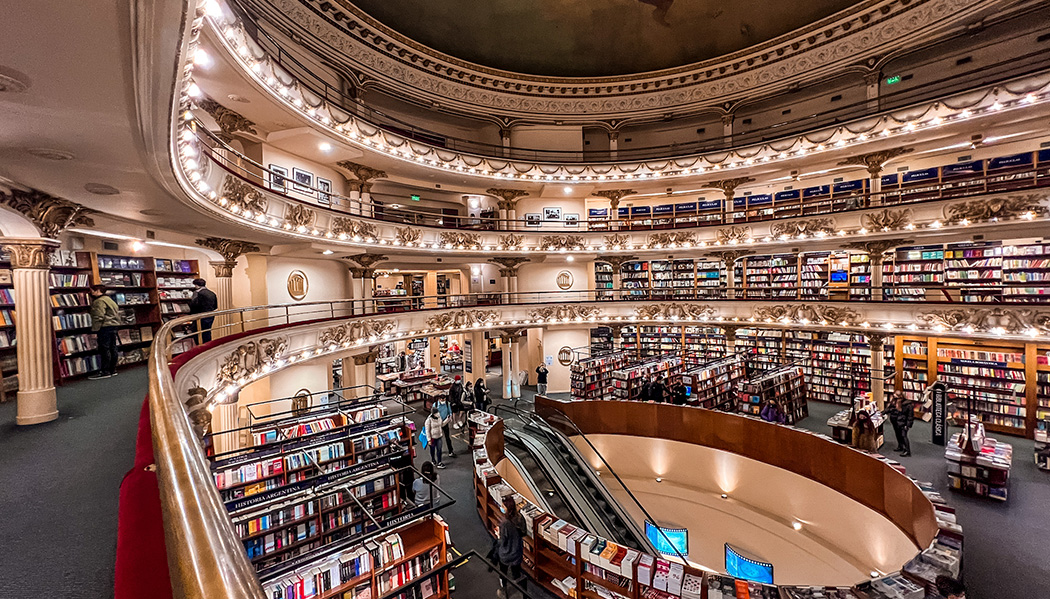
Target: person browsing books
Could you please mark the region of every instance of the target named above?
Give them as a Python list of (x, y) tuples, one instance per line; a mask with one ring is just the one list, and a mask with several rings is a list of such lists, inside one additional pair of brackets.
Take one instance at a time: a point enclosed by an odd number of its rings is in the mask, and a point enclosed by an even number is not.
[(893, 396), (887, 413), (894, 431), (897, 443), (896, 451), (903, 457), (911, 456), (910, 445), (908, 435), (914, 421), (914, 404), (902, 392), (897, 391)]
[(434, 496), (433, 487), (439, 484), (439, 477), (436, 472), (434, 463), (430, 461), (426, 461), (422, 466), (421, 472), (422, 476), (414, 481), (412, 485), (413, 500), (418, 505), (429, 504)]
[[(217, 297), (215, 293), (206, 287), (207, 283), (204, 279), (198, 278), (193, 280), (194, 290), (189, 303), (190, 314), (202, 314), (214, 311), (218, 309)], [(212, 327), (214, 320), (214, 316), (199, 318), (197, 324), (197, 330), (200, 335), (200, 343), (209, 343), (212, 339)]]
[(89, 291), (92, 298), (90, 309), (91, 327), (96, 336), (100, 362), (99, 372), (88, 379), (100, 379), (116, 376), (117, 354), (117, 329), (121, 323), (120, 318), (119, 308), (115, 301), (106, 294), (106, 287), (102, 285), (93, 285)]
[(446, 467), (442, 461), (442, 444), (443, 430), (441, 414), (437, 405), (434, 405), (430, 414), (424, 423), (424, 432), (426, 433), (431, 459), (439, 470)]
[(393, 439), (390, 443), (390, 456), (389, 461), (390, 467), (394, 469), (398, 472), (399, 484), (399, 493), (402, 500), (409, 499), (411, 491), (414, 487), (415, 472), (411, 469), (412, 463), (412, 458), (410, 449), (403, 446), (400, 439)]
[(460, 375), (456, 375), (452, 384), (449, 389), (448, 394), (449, 403), (452, 409), (454, 417), (453, 428), (457, 429), (462, 428), (463, 424), (459, 421), (461, 416), (465, 413), (465, 407), (463, 403), (464, 395), (464, 389), (462, 384)]

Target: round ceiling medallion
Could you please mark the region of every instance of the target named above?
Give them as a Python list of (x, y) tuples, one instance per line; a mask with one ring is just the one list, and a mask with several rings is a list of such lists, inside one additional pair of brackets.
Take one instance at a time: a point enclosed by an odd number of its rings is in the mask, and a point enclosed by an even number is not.
[(309, 287), (308, 279), (305, 273), (300, 270), (294, 270), (289, 274), (287, 282), (287, 290), (291, 298), (297, 301), (304, 299), (308, 293)]
[(119, 189), (105, 184), (97, 183), (88, 183), (84, 185), (84, 189), (90, 193), (97, 195), (117, 195), (121, 193)]
[(29, 148), (25, 151), (34, 156), (48, 160), (59, 161), (65, 161), (72, 160), (76, 157), (72, 153), (51, 148)]
[(23, 74), (8, 68), (0, 66), (0, 93), (23, 93), (29, 88), (30, 84), (28, 77)]

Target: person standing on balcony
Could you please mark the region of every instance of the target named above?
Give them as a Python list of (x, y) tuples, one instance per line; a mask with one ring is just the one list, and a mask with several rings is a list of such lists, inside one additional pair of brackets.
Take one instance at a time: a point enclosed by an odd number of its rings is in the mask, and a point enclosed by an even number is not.
[(548, 383), (548, 376), (549, 372), (545, 364), (541, 363), (536, 369), (537, 377), (537, 394), (545, 396), (547, 395)]
[[(206, 287), (207, 283), (204, 279), (198, 278), (193, 280), (194, 290), (189, 303), (190, 314), (202, 314), (215, 311), (218, 307), (217, 297), (215, 293)], [(214, 316), (200, 318), (197, 322), (197, 330), (200, 334), (200, 344), (207, 343), (212, 340), (212, 327), (214, 320)]]
[(116, 376), (117, 356), (117, 327), (121, 324), (118, 306), (114, 300), (106, 294), (106, 287), (102, 285), (94, 285), (88, 290), (93, 299), (90, 308), (91, 327), (96, 336), (97, 345), (100, 358), (100, 368), (98, 373), (87, 378), (94, 380)]

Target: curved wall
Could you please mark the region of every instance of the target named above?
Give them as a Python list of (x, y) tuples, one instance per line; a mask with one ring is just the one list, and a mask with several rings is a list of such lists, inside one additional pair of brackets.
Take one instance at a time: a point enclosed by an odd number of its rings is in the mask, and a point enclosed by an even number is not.
[[(594, 434), (587, 437), (651, 515), (663, 526), (689, 529), (689, 560), (703, 568), (724, 573), (724, 542), (774, 564), (775, 583), (793, 585), (819, 584), (849, 586), (869, 576), (872, 571), (883, 573), (899, 570), (920, 548), (887, 517), (834, 490), (801, 475), (735, 454), (681, 441), (622, 435)], [(610, 492), (642, 527), (646, 518), (618, 485), (609, 485)], [(597, 470), (602, 471), (600, 460), (580, 437), (573, 438), (575, 445)], [(794, 522), (802, 523), (801, 531), (793, 529)]]

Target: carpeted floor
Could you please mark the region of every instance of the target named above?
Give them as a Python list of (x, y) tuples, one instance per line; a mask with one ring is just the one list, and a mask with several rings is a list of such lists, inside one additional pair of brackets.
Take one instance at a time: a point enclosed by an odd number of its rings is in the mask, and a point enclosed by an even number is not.
[[(75, 382), (59, 389), (60, 418), (53, 423), (25, 428), (15, 426), (15, 402), (0, 404), (0, 475), (7, 483), (0, 488), (0, 535), (5, 545), (0, 557), (0, 599), (24, 596), (29, 589), (46, 589), (48, 595), (71, 599), (112, 597), (117, 517), (117, 492), (121, 479), (132, 464), (137, 416), (147, 386), (144, 368), (123, 371), (115, 380)], [(1015, 447), (1009, 502), (1003, 504), (959, 494), (947, 490), (942, 448), (930, 444), (928, 425), (920, 423), (912, 433), (913, 456), (901, 460), (914, 476), (934, 482), (957, 509), (966, 534), (965, 575), (971, 599), (1047, 596), (1045, 580), (1050, 579), (1050, 559), (1046, 559), (1046, 539), (1050, 538), (1050, 474), (1034, 468), (1031, 441), (1000, 436)], [(484, 554), (491, 544), (473, 505), (472, 468), (463, 437), (454, 439), (459, 457), (448, 461), (440, 483), (458, 502), (444, 511), (455, 546), (464, 552), (473, 548)], [(474, 564), (459, 570), (456, 597), (467, 599), (490, 599), (495, 596), (496, 578)], [(840, 407), (811, 402), (811, 416), (800, 425), (827, 433), (826, 419)], [(499, 404), (500, 377), (491, 373), (488, 377), (495, 401)], [(532, 389), (523, 390), (527, 400), (532, 398)], [(417, 464), (427, 458), (421, 451)]]

